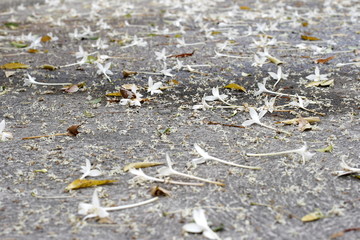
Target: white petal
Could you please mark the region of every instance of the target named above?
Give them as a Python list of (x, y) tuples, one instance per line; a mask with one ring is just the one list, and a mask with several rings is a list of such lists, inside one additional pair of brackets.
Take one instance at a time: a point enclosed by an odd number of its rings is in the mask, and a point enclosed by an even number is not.
[(246, 127), (251, 125), (255, 123), (253, 120), (247, 120), (243, 122), (242, 125), (242, 126)]
[(4, 131), (5, 127), (5, 120), (2, 120), (0, 123), (0, 133), (2, 133)]
[(208, 153), (203, 150), (200, 146), (197, 146), (199, 145), (195, 143), (194, 146), (195, 150), (203, 157), (209, 156), (208, 155)]
[(206, 219), (205, 212), (203, 209), (194, 209), (193, 212), (193, 217), (197, 225), (201, 226), (204, 229), (208, 228), (208, 224)]
[(204, 230), (203, 234), (206, 238), (211, 239), (220, 239), (218, 235), (210, 229), (209, 229), (205, 231)]
[(91, 208), (92, 210), (93, 206), (92, 204), (83, 203), (79, 203), (78, 210), (78, 214), (83, 215), (87, 215), (90, 210)]
[(92, 205), (95, 207), (100, 207), (100, 203), (97, 192), (97, 189), (95, 189), (92, 197)]
[(200, 158), (193, 159), (191, 160), (193, 164), (194, 162), (195, 165), (200, 164), (202, 164), (206, 162), (206, 159), (202, 157)]
[(189, 223), (187, 224), (186, 224), (182, 227), (184, 231), (192, 233), (199, 233), (203, 232), (203, 228), (195, 223)]
[(218, 97), (214, 96), (206, 96), (203, 98), (207, 101), (214, 101), (218, 99)]
[(268, 72), (273, 79), (278, 79), (278, 75), (276, 73), (272, 72)]
[(253, 122), (259, 122), (259, 116), (255, 109), (253, 108), (249, 108), (250, 112), (251, 119), (255, 121)]
[(102, 172), (100, 170), (94, 169), (95, 170), (91, 170), (88, 174), (88, 176), (93, 176), (93, 177), (102, 175)]

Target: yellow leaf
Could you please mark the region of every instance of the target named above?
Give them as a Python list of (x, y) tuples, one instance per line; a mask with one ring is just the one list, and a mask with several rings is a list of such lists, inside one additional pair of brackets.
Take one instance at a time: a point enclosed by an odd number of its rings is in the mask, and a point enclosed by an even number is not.
[(16, 62), (12, 62), (14, 63), (8, 63), (0, 66), (1, 69), (26, 69), (30, 67), (29, 65), (24, 64)]
[(84, 179), (76, 179), (65, 188), (67, 191), (81, 188), (85, 188), (95, 186), (107, 184), (111, 183), (118, 182), (118, 180), (102, 180)]
[(301, 35), (301, 39), (303, 40), (314, 41), (318, 41), (322, 39), (319, 38), (305, 35)]
[(38, 53), (39, 51), (40, 50), (30, 48), (30, 50), (29, 48), (27, 52), (30, 53)]
[(242, 10), (251, 10), (251, 8), (247, 6), (240, 6), (239, 8)]
[(50, 70), (52, 71), (57, 69), (57, 67), (52, 65), (47, 64), (43, 64), (45, 65), (40, 66), (40, 68)]
[(233, 89), (235, 90), (239, 90), (245, 92), (246, 92), (246, 89), (242, 86), (239, 85), (235, 83), (231, 83), (224, 87), (225, 88)]
[(332, 152), (333, 150), (333, 145), (330, 144), (330, 145), (324, 148), (320, 149), (316, 149), (316, 151), (321, 152)]
[(144, 168), (156, 166), (157, 166), (165, 164), (161, 162), (134, 162), (136, 163), (131, 163), (125, 166), (123, 169), (125, 172), (131, 169), (136, 168)]
[(115, 92), (113, 93), (107, 93), (106, 96), (111, 97), (118, 97), (122, 96), (120, 92)]
[(309, 222), (318, 220), (325, 217), (318, 209), (317, 211), (310, 213), (301, 218), (301, 221), (304, 222)]
[(52, 38), (49, 36), (48, 35), (44, 35), (43, 37), (42, 35), (41, 42), (47, 42), (51, 40)]

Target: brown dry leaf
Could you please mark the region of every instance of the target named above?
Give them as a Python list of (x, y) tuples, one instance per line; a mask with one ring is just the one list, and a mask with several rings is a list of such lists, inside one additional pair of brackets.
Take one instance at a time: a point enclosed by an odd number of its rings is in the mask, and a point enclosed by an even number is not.
[(304, 222), (309, 222), (318, 220), (325, 217), (322, 213), (321, 211), (317, 210), (317, 211), (310, 213), (301, 218), (301, 221)]
[(333, 239), (344, 236), (345, 233), (353, 231), (360, 231), (360, 228), (350, 228), (346, 229), (343, 229), (345, 230), (332, 234), (330, 237), (330, 239)]
[(14, 63), (8, 63), (0, 66), (1, 69), (26, 69), (30, 67), (29, 65), (24, 64), (16, 62), (12, 62)]
[(14, 75), (15, 75), (16, 71), (4, 71), (6, 78), (8, 78)]
[(169, 197), (171, 196), (171, 192), (161, 187), (157, 186), (153, 186), (152, 188), (151, 186), (150, 192), (152, 196), (156, 197), (160, 196)]
[(82, 125), (81, 124), (79, 125), (74, 125), (70, 126), (67, 130), (69, 135), (72, 136), (77, 136), (75, 135), (79, 134), (78, 128)]
[(63, 89), (65, 92), (72, 93), (76, 92), (80, 89), (77, 84), (75, 84), (64, 88)]
[[(280, 123), (288, 125), (297, 124), (299, 123), (300, 119), (301, 118), (296, 118), (292, 119), (276, 122), (277, 124)], [(306, 121), (310, 123), (320, 122), (320, 118), (318, 117), (304, 117), (306, 118), (302, 118)]]
[(324, 64), (331, 60), (335, 58), (335, 56), (333, 56), (323, 59), (318, 59), (313, 61), (318, 64), (321, 63), (319, 64)]
[(195, 50), (192, 50), (194, 51), (190, 53), (186, 53), (174, 55), (168, 56), (168, 58), (183, 58), (192, 56), (195, 52)]
[(102, 180), (84, 179), (76, 179), (64, 189), (68, 191), (81, 188), (84, 188), (96, 186), (103, 185), (111, 183), (118, 182), (118, 180), (107, 180), (109, 179), (103, 180)]
[(41, 42), (47, 42), (51, 40), (52, 38), (49, 36), (48, 35), (44, 35), (43, 37), (42, 35)]
[(144, 168), (156, 166), (163, 165), (165, 164), (161, 162), (134, 162), (136, 163), (131, 163), (127, 165), (122, 169), (126, 172), (131, 169), (134, 168)]
[(176, 79), (172, 79), (167, 82), (169, 85), (176, 85), (180, 84), (179, 81), (175, 80)]
[(132, 76), (130, 75), (135, 75), (138, 73), (133, 71), (128, 71), (124, 70), (123, 73), (123, 77), (126, 78)]
[(135, 92), (134, 94), (131, 90), (126, 89), (125, 87), (121, 87), (120, 89), (120, 93), (123, 98), (127, 99), (131, 99), (136, 98)]
[(301, 39), (303, 40), (314, 41), (318, 41), (322, 39), (319, 38), (305, 35), (301, 35)]
[(27, 50), (29, 51), (26, 52), (31, 53), (37, 53), (40, 51), (36, 49), (31, 49), (33, 48)]
[(38, 68), (40, 68), (50, 70), (52, 71), (57, 69), (57, 67), (52, 65), (46, 64), (43, 65)]
[(332, 79), (328, 80), (318, 81), (315, 81), (311, 82), (305, 85), (305, 87), (310, 87), (319, 86), (324, 87), (333, 86), (334, 84), (334, 80)]
[(235, 83), (231, 83), (227, 85), (223, 88), (235, 89), (233, 90), (239, 90), (245, 92), (246, 92), (246, 89), (242, 86)]
[(308, 121), (302, 117), (297, 118), (299, 119), (298, 122), (298, 130), (302, 132), (307, 130), (311, 130), (312, 128), (309, 122), (310, 121)]

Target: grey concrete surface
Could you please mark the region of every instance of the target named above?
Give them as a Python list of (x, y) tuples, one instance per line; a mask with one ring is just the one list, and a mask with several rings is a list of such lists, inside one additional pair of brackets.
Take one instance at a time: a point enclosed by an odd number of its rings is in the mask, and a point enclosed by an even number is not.
[[(27, 0), (25, 9), (16, 9), (14, 13), (8, 14), (8, 6), (14, 6), (15, 1), (0, 1), (0, 65), (16, 62), (30, 65), (29, 69), (0, 69), (0, 120), (6, 120), (5, 132), (11, 132), (14, 138), (0, 143), (0, 239), (204, 239), (203, 235), (183, 232), (182, 226), (193, 221), (192, 212), (196, 207), (204, 209), (209, 224), (221, 239), (360, 239), (359, 200), (359, 179), (354, 176), (335, 177), (332, 172), (342, 170), (341, 161), (354, 168), (359, 167), (359, 142), (360, 138), (359, 115), (359, 65), (353, 64), (359, 61), (359, 2), (355, 1), (119, 1), (66, 1), (49, 1), (37, 9)], [(117, 183), (97, 187), (102, 206), (111, 207), (139, 202), (151, 198), (150, 188), (158, 185), (170, 191), (171, 195), (144, 206), (113, 212), (105, 219), (85, 219), (78, 211), (79, 202), (90, 203), (94, 188), (85, 188), (64, 192), (65, 187), (83, 174), (79, 171), (87, 158), (95, 168), (102, 169), (103, 175), (88, 179), (117, 179)], [(123, 169), (127, 164), (145, 161), (165, 163), (166, 152), (172, 158), (174, 170), (225, 183), (224, 187), (209, 184), (199, 187), (134, 181), (133, 175)], [(273, 94), (254, 95), (264, 78), (268, 78), (266, 88), (279, 93), (305, 96), (310, 102), (306, 110), (288, 106), (297, 97), (277, 96), (274, 112), (268, 112), (261, 120), (264, 124), (292, 133), (289, 135), (257, 125), (241, 128), (242, 123), (250, 119), (249, 108), (260, 110)], [(98, 75), (95, 62), (58, 68), (52, 71), (40, 67), (46, 64), (63, 67), (81, 60), (74, 57), (80, 46), (104, 65), (111, 61), (111, 82), (103, 75)], [(144, 98), (140, 107), (123, 106), (119, 104), (122, 98), (108, 96), (127, 84), (135, 84)], [(262, 170), (252, 170), (225, 165), (210, 160), (195, 167), (191, 164), (191, 160), (199, 157), (193, 146), (195, 142), (212, 156), (243, 165), (259, 166)], [(262, 153), (301, 148), (305, 143), (314, 157), (304, 162), (298, 154), (263, 157), (248, 157), (245, 153)], [(28, 73), (43, 83), (86, 83), (77, 92), (69, 93), (56, 86), (23, 85)], [(203, 95), (212, 96), (212, 87), (218, 87), (232, 108), (219, 101), (206, 102), (214, 108), (194, 111), (192, 106), (201, 104)], [(39, 52), (30, 54), (27, 48), (17, 48), (16, 44), (31, 44), (30, 33), (39, 37), (52, 33), (59, 40), (46, 42), (34, 47)], [(306, 87), (309, 82), (306, 77), (314, 73), (316, 67), (334, 83), (330, 86)], [(307, 131), (300, 131), (298, 125), (283, 125), (278, 122), (301, 117), (320, 117)], [(270, 54), (284, 62), (280, 66), (268, 61), (261, 66), (253, 66), (255, 53), (263, 52), (266, 43)], [(55, 136), (24, 140), (24, 137), (65, 133), (68, 126), (81, 124), (78, 136)], [(147, 92), (149, 76), (163, 84), (162, 93), (151, 95)], [(152, 75), (163, 70), (164, 60), (156, 60), (156, 52), (166, 51), (166, 66), (174, 76)], [(273, 88), (276, 80), (269, 78), (269, 72), (277, 72), (279, 66), (289, 75)], [(302, 222), (302, 217), (315, 211), (323, 213), (323, 218), (310, 222)], [(144, 40), (148, 45), (127, 47), (135, 36)], [(237, 83), (245, 88), (246, 92), (223, 87), (231, 83)], [(105, 49), (96, 49), (96, 42), (100, 37), (109, 47)], [(75, 38), (69, 33), (83, 33), (88, 26), (93, 33)], [(159, 167), (143, 169), (147, 175), (155, 176)], [(202, 43), (177, 47), (178, 40), (183, 37), (186, 43)], [(192, 67), (176, 69), (177, 59)], [(317, 37), (318, 41), (301, 40), (301, 35)], [(314, 60), (332, 58), (324, 64), (315, 64)], [(10, 21), (19, 25), (11, 29), (4, 24)], [(136, 74), (125, 78), (124, 71), (136, 71)], [(181, 177), (171, 177), (173, 181), (192, 181)], [(193, 55), (182, 58), (174, 57), (195, 51)], [(333, 147), (332, 152), (318, 152), (329, 146)], [(108, 55), (106, 61), (99, 55)], [(250, 26), (254, 32), (248, 33)], [(216, 56), (216, 51), (224, 56)]]

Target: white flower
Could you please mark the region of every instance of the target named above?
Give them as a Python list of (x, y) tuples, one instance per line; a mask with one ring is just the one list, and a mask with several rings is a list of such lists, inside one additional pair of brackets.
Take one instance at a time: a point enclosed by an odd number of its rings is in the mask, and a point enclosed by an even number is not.
[(321, 81), (329, 79), (327, 77), (328, 74), (320, 74), (320, 71), (318, 67), (316, 66), (315, 70), (315, 74), (313, 74), (309, 75), (305, 78), (312, 81)]
[(162, 85), (162, 82), (156, 82), (154, 85), (153, 80), (151, 77), (149, 77), (148, 82), (148, 93), (149, 91), (152, 96), (155, 93), (161, 93), (163, 92), (159, 89)]
[(79, 51), (75, 53), (75, 57), (78, 58), (84, 58), (86, 56), (87, 58), (88, 54), (86, 51), (84, 51), (82, 46), (80, 44), (79, 49)]
[(345, 162), (343, 158), (342, 161), (340, 164), (340, 165), (342, 168), (342, 170), (340, 171), (334, 171), (333, 174), (339, 176), (343, 176), (353, 174), (360, 174), (360, 168), (355, 168), (351, 167), (346, 163)]
[(97, 192), (97, 189), (95, 189), (92, 198), (92, 202), (91, 204), (85, 203), (80, 203), (78, 207), (78, 214), (82, 215), (86, 215), (83, 220), (90, 218), (98, 217), (101, 218), (105, 218), (109, 216), (108, 210), (109, 211), (114, 211), (119, 210), (136, 207), (150, 203), (157, 200), (158, 199), (157, 197), (144, 201), (138, 203), (120, 206), (114, 207), (101, 207)]
[(125, 98), (121, 99), (120, 101), (120, 105), (138, 106), (141, 106), (142, 96), (144, 96), (137, 92), (137, 88), (136, 85), (134, 85), (131, 87), (131, 91), (134, 93), (135, 97), (131, 99)]
[(193, 218), (195, 222), (196, 223), (189, 223), (184, 225), (183, 228), (184, 231), (192, 233), (202, 233), (205, 238), (211, 239), (220, 240), (220, 238), (208, 225), (204, 210), (202, 209), (194, 209), (193, 212)]
[(79, 178), (82, 179), (83, 179), (88, 176), (92, 176), (93, 177), (102, 175), (102, 172), (101, 171), (97, 169), (92, 169), (91, 171), (91, 164), (89, 160), (87, 158), (86, 160), (86, 164), (85, 166), (81, 166), (81, 168), (80, 172), (84, 174)]
[(289, 103), (289, 105), (304, 109), (306, 110), (306, 107), (312, 102), (306, 99), (304, 102), (303, 98), (302, 98), (298, 96), (298, 103), (297, 101), (293, 101)]
[(288, 75), (288, 74), (283, 73), (281, 67), (278, 67), (277, 73), (272, 72), (268, 72), (269, 74), (272, 78), (277, 80), (275, 84), (274, 83), (274, 87), (278, 84), (281, 79), (287, 79)]
[(237, 167), (245, 168), (249, 169), (258, 170), (262, 168), (257, 167), (253, 167), (249, 166), (241, 165), (230, 162), (229, 162), (225, 160), (210, 156), (210, 155), (201, 148), (195, 142), (194, 147), (195, 149), (201, 157), (202, 158), (197, 158), (192, 160), (193, 163), (196, 164), (200, 164), (204, 163), (208, 160), (211, 160), (219, 162), (225, 164)]
[(173, 175), (176, 175), (188, 178), (197, 180), (214, 184), (221, 186), (225, 186), (226, 185), (220, 182), (217, 182), (202, 178), (187, 174), (182, 173), (177, 171), (172, 168), (172, 163), (168, 154), (166, 152), (166, 155), (167, 167), (163, 167), (159, 169), (158, 168), (158, 172), (157, 176), (161, 177), (165, 177)]
[(249, 120), (244, 121), (242, 124), (242, 126), (247, 127), (245, 126), (249, 126), (253, 124), (257, 124), (262, 125), (262, 123), (260, 121), (261, 118), (266, 114), (267, 110), (261, 110), (260, 114), (258, 114), (254, 108), (249, 108), (250, 114), (251, 119)]
[(24, 79), (24, 86), (31, 86), (33, 84), (38, 85), (51, 86), (55, 86), (59, 85), (62, 86), (67, 85), (71, 85), (71, 83), (50, 83), (38, 82), (37, 83), (36, 78), (35, 78), (29, 75), (31, 74), (27, 73), (27, 78)]
[(85, 203), (80, 203), (78, 209), (78, 214), (82, 215), (86, 215), (84, 218), (84, 220), (88, 218), (92, 218), (96, 217), (105, 218), (109, 216), (109, 214), (106, 210), (106, 209), (100, 206), (100, 203), (97, 192), (97, 189), (95, 189), (92, 197), (92, 201), (91, 204)]
[(296, 153), (302, 156), (303, 165), (306, 161), (311, 159), (315, 154), (316, 153), (312, 153), (308, 151), (307, 150), (307, 145), (305, 142), (304, 146), (298, 149), (284, 151), (267, 153), (262, 153), (256, 154), (250, 153), (246, 153), (247, 156), (273, 156), (287, 154), (292, 153)]
[(104, 74), (107, 79), (111, 82), (111, 80), (109, 76), (107, 75), (113, 75), (113, 72), (110, 70), (109, 69), (111, 65), (111, 62), (106, 63), (104, 67), (101, 63), (97, 62), (96, 62), (98, 69), (97, 74), (99, 75)]
[(0, 142), (6, 141), (12, 139), (13, 137), (12, 133), (8, 132), (4, 132), (5, 126), (5, 120), (2, 120), (0, 123)]
[(166, 56), (166, 50), (164, 47), (161, 52), (156, 52), (155, 50), (156, 60), (159, 60), (166, 61), (167, 57)]
[(254, 61), (251, 66), (256, 66), (261, 67), (266, 63), (267, 59), (266, 57), (262, 56), (259, 57), (257, 54), (254, 54)]
[(219, 90), (219, 88), (218, 87), (214, 87), (213, 89), (212, 87), (212, 94), (214, 95), (210, 96), (205, 96), (205, 100), (208, 101), (212, 101), (219, 100), (223, 102), (224, 102), (224, 99), (227, 98), (227, 95), (224, 94), (220, 95)]
[(208, 104), (207, 103), (205, 99), (206, 95), (205, 97), (205, 93), (204, 96), (202, 98), (202, 104), (200, 105), (195, 105), (191, 108), (195, 110), (201, 109), (204, 110), (210, 109), (213, 107)]

